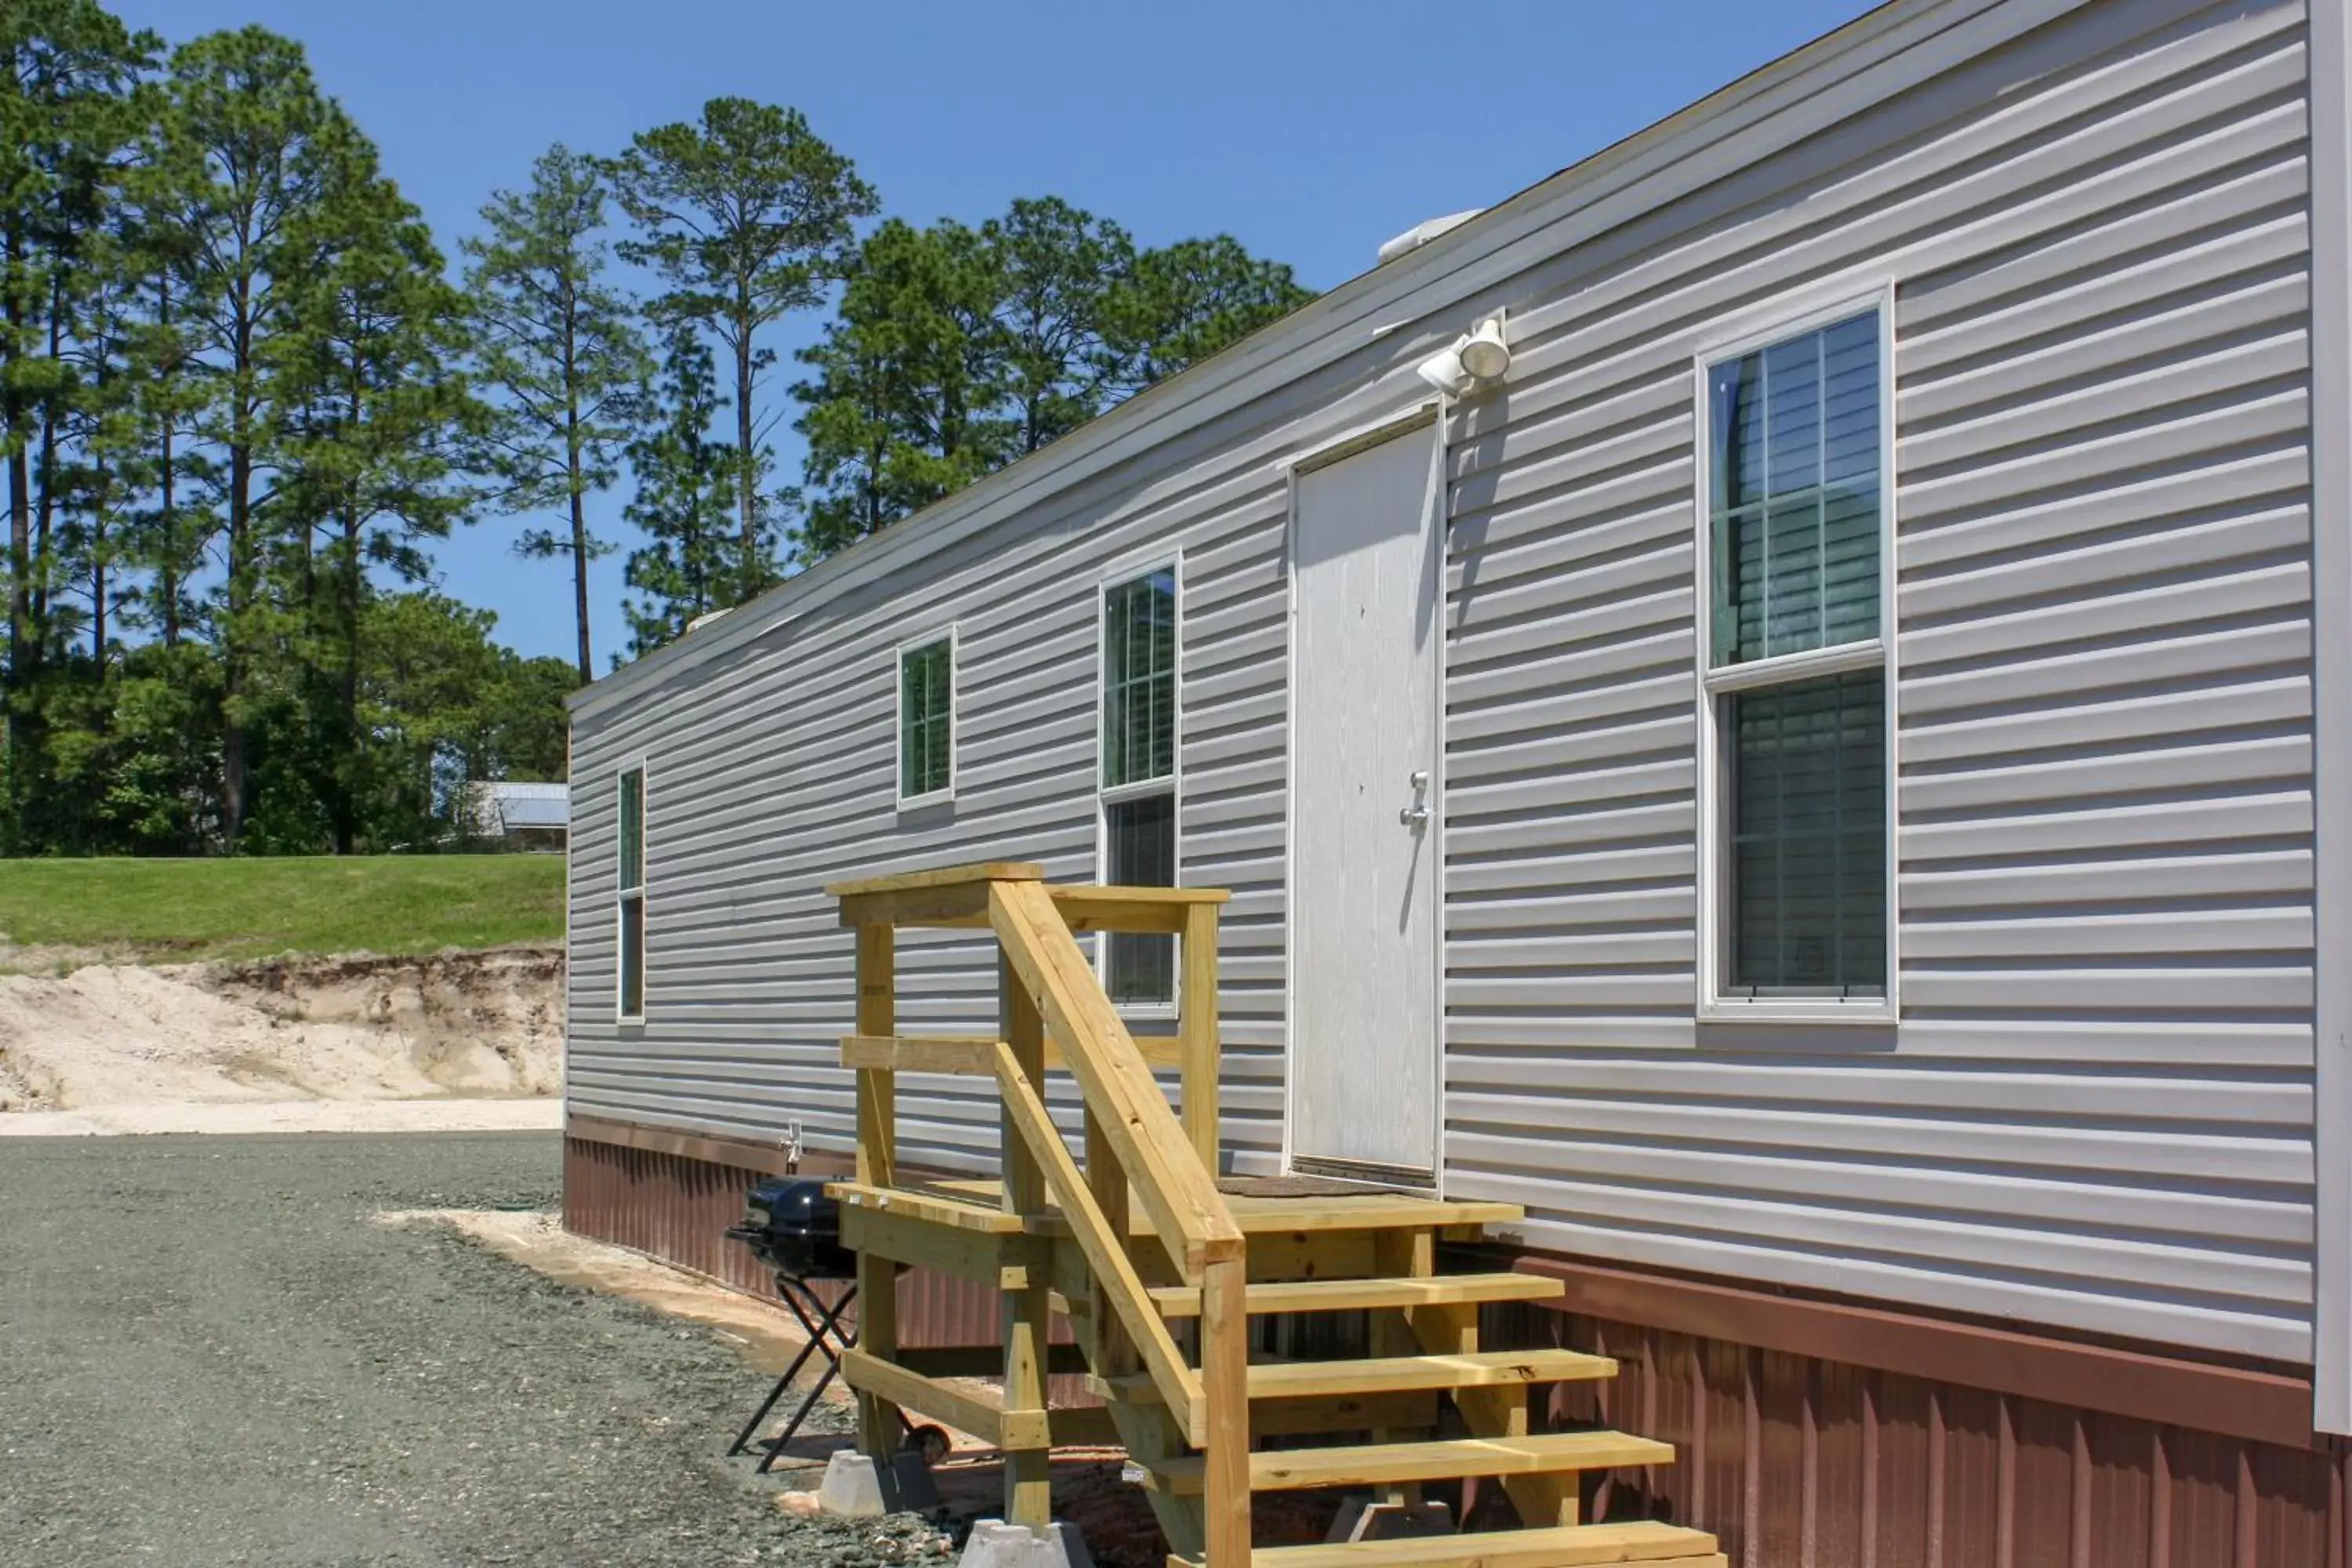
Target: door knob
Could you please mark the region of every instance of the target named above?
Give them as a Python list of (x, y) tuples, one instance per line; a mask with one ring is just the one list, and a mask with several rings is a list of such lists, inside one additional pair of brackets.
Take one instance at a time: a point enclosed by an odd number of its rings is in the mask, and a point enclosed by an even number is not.
[(1416, 829), (1426, 826), (1432, 815), (1425, 800), (1431, 774), (1425, 770), (1416, 770), (1411, 773), (1409, 780), (1414, 797), (1413, 804), (1400, 809), (1398, 816), (1401, 825)]

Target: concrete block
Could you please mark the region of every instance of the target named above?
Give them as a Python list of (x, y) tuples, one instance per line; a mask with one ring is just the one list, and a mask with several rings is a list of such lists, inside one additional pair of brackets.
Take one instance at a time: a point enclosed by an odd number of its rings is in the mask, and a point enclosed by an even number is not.
[(1450, 1507), (1443, 1502), (1424, 1502), (1413, 1505), (1393, 1503), (1362, 1495), (1345, 1500), (1326, 1538), (1328, 1544), (1442, 1536), (1455, 1534), (1455, 1526)]
[(877, 1466), (873, 1459), (856, 1449), (840, 1449), (832, 1454), (817, 1495), (824, 1512), (839, 1517), (864, 1518), (899, 1512), (923, 1512), (940, 1507), (940, 1500), (928, 1464), (920, 1453), (905, 1449), (893, 1455), (887, 1467)]
[(999, 1521), (976, 1521), (957, 1568), (1093, 1568), (1093, 1560), (1077, 1526), (1058, 1521), (1043, 1532)]
[(870, 1458), (855, 1449), (840, 1449), (831, 1455), (818, 1493), (820, 1506), (827, 1515), (855, 1518), (879, 1517), (889, 1511), (885, 1501), (879, 1469)]

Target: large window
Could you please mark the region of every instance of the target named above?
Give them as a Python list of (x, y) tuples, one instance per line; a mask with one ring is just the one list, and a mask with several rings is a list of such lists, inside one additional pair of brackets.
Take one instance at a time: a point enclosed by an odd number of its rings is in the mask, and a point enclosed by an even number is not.
[(618, 948), (617, 1013), (623, 1020), (642, 1020), (645, 1011), (646, 942), (646, 774), (642, 765), (623, 771), (618, 781), (617, 908)]
[[(1176, 816), (1177, 695), (1177, 579), (1172, 565), (1111, 584), (1104, 591), (1101, 612), (1102, 703), (1100, 717), (1100, 778), (1104, 878), (1116, 886), (1174, 886), (1177, 880)], [(1125, 1005), (1165, 1005), (1174, 1001), (1174, 939), (1157, 935), (1116, 934), (1104, 942), (1104, 980), (1112, 1000)]]
[(1882, 1016), (1890, 993), (1887, 699), (1883, 574), (1886, 515), (1881, 313), (1874, 309), (1706, 363), (1708, 652), (1703, 683), (1709, 746), (1710, 1003), (1759, 1012), (1822, 1010)]
[(898, 790), (900, 807), (919, 806), (951, 798), (954, 785), (954, 642), (951, 636), (900, 648), (898, 660)]

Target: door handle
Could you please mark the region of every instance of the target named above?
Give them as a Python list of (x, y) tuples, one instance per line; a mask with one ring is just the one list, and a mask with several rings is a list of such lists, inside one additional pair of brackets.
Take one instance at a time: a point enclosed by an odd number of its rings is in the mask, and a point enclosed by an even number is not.
[(1427, 806), (1416, 805), (1401, 808), (1398, 815), (1401, 825), (1415, 828), (1424, 826), (1430, 819), (1431, 812)]

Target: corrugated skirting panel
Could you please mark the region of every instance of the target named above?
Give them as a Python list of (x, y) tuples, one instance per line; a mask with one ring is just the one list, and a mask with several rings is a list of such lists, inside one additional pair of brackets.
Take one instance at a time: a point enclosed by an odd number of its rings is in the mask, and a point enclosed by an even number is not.
[[(772, 1172), (573, 1137), (566, 1138), (563, 1171), (563, 1224), (575, 1234), (642, 1251), (764, 1300), (774, 1300), (772, 1278), (742, 1245), (726, 1238), (724, 1231), (744, 1216), (744, 1194)], [(908, 1269), (898, 1280), (901, 1343), (912, 1348), (997, 1343), (1001, 1331), (999, 1294), (977, 1283), (922, 1269)], [(1051, 1398), (1063, 1405), (1093, 1404), (1077, 1377), (1057, 1377), (1050, 1381)], [(1067, 1324), (1056, 1319), (1054, 1340), (1069, 1343)]]
[(1597, 1423), (1672, 1442), (1686, 1458), (1674, 1467), (1615, 1476), (1588, 1502), (1592, 1517), (1663, 1517), (1715, 1531), (1738, 1568), (2347, 1568), (2347, 1447), (2286, 1448), (1633, 1325), (1517, 1307), (1489, 1320), (1512, 1343), (1555, 1343), (1617, 1358), (1622, 1369), (1613, 1382), (1556, 1388), (1552, 1414), (1560, 1426)]

